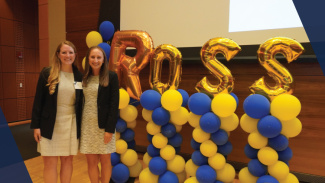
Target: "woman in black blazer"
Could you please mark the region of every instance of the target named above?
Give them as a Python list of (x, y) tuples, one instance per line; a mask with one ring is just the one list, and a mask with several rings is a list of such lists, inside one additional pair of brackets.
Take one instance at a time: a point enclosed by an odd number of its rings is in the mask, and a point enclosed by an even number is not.
[(99, 172), (98, 163), (101, 162), (101, 182), (108, 183), (110, 179), (112, 170), (110, 154), (116, 151), (115, 142), (115, 128), (118, 118), (119, 96), (119, 87), (118, 78), (116, 73), (108, 70), (108, 62), (104, 51), (99, 46), (95, 46), (90, 48), (86, 56), (85, 70), (85, 74), (83, 78), (83, 89), (85, 101), (83, 110), (81, 131), (80, 148), (80, 152), (86, 155), (88, 166), (88, 172), (91, 183), (99, 183)]
[(38, 152), (40, 152), (44, 161), (44, 183), (57, 182), (57, 163), (60, 156), (61, 165), (60, 178), (62, 183), (71, 181), (73, 167), (72, 163), (74, 155), (78, 154), (78, 149), (81, 126), (81, 117), (83, 96), (82, 91), (82, 75), (73, 64), (77, 57), (76, 47), (70, 41), (65, 41), (59, 44), (53, 57), (52, 62), (50, 67), (43, 68), (40, 74), (36, 90), (33, 107), (32, 114), (31, 128), (34, 129), (34, 137), (38, 144)]

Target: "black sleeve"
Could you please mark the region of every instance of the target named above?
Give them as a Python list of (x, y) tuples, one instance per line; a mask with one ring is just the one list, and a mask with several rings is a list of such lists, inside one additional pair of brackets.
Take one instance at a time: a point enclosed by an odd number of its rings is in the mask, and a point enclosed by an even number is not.
[(106, 122), (106, 126), (105, 131), (110, 133), (114, 133), (118, 117), (119, 98), (119, 87), (118, 78), (116, 73), (115, 73), (111, 76), (109, 86), (109, 104), (108, 121)]
[[(46, 80), (45, 72), (47, 72), (47, 68), (43, 68), (41, 72), (40, 73), (36, 89), (36, 93), (34, 99), (33, 107), (32, 112), (32, 118), (30, 128), (34, 129), (39, 128), (40, 128), (40, 122), (43, 106), (44, 101), (46, 96), (45, 94), (46, 90), (47, 78)], [(49, 92), (48, 90), (47, 92)]]

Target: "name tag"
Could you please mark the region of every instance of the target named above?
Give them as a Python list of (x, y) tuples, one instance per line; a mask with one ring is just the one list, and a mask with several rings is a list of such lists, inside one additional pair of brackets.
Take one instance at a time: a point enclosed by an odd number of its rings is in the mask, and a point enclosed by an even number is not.
[(83, 89), (82, 86), (82, 82), (74, 82), (74, 85), (75, 89)]

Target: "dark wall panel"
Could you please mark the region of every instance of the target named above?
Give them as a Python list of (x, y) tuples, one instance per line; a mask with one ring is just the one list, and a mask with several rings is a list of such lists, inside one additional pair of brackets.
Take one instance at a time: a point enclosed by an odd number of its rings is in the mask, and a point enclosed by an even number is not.
[(3, 98), (3, 84), (2, 79), (3, 77), (1, 71), (0, 73), (0, 100), (4, 99)]
[(0, 18), (1, 28), (1, 45), (12, 46), (16, 45), (15, 44), (14, 39), (14, 22), (15, 21), (11, 20)]
[(3, 102), (3, 107), (4, 105), (3, 110), (4, 115), (6, 118), (7, 122), (19, 121), (18, 120), (18, 114), (17, 110), (18, 112), (17, 103), (17, 99), (4, 99)]
[(9, 19), (13, 19), (13, 1), (11, 0), (0, 0), (0, 17), (3, 18)]
[(17, 98), (17, 92), (16, 77), (16, 73), (4, 73), (2, 74), (3, 90), (3, 97), (4, 99), (13, 98)]
[(4, 46), (0, 46), (1, 52), (1, 60), (2, 72), (16, 72), (16, 68), (15, 53), (15, 47)]

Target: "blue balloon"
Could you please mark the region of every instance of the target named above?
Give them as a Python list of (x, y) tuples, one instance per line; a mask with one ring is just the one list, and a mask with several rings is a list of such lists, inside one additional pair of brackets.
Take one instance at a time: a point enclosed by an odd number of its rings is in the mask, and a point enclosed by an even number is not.
[(102, 48), (104, 50), (107, 60), (109, 61), (111, 46), (108, 44), (103, 42), (103, 43), (98, 44), (98, 46)]
[(246, 156), (250, 159), (257, 159), (257, 154), (259, 150), (260, 149), (256, 149), (252, 147), (248, 144), (246, 144), (244, 148), (244, 152)]
[(287, 137), (281, 134), (278, 135), (278, 136), (271, 138), (269, 138), (268, 142), (269, 146), (273, 148), (273, 149), (277, 151), (281, 151), (285, 150), (288, 146), (289, 145), (289, 141)]
[(204, 165), (208, 164), (208, 158), (202, 154), (199, 150), (197, 150), (193, 152), (191, 156), (191, 158), (194, 164), (196, 164), (198, 166)]
[(129, 104), (135, 106), (135, 107), (139, 105), (140, 103), (141, 102), (137, 100), (130, 97), (130, 101)]
[(161, 107), (157, 107), (159, 108), (154, 109), (152, 115), (152, 119), (154, 123), (161, 126), (165, 125), (169, 122), (170, 118), (170, 112), (165, 109)]
[(236, 94), (232, 92), (232, 93), (229, 94), (234, 97), (236, 101), (237, 106), (238, 108), (239, 100)]
[(103, 21), (100, 25), (99, 29), (99, 33), (100, 33), (104, 41), (108, 41), (113, 35), (115, 30), (114, 25), (109, 21)]
[(211, 167), (208, 165), (202, 165), (204, 166), (200, 166), (197, 170), (196, 173), (196, 177), (199, 182), (210, 183), (214, 183), (216, 179), (217, 175), (215, 170)]
[(286, 162), (290, 161), (293, 155), (293, 153), (290, 147), (287, 147), (285, 150), (281, 151), (277, 151), (279, 158), (279, 160), (284, 161), (282, 162)]
[(225, 130), (221, 129), (219, 129), (219, 130), (211, 134), (211, 139), (215, 144), (219, 145), (223, 145), (227, 143), (228, 139), (228, 134)]
[(267, 171), (267, 166), (263, 164), (257, 159), (253, 159), (249, 161), (248, 165), (248, 169), (251, 174), (257, 177), (262, 177), (260, 176), (266, 175)]
[(267, 115), (258, 121), (257, 128), (259, 133), (264, 136), (268, 138), (272, 138), (278, 136), (280, 133), (282, 129), (282, 125), (280, 121), (275, 117), (271, 115)]
[(120, 133), (124, 132), (127, 128), (127, 124), (126, 123), (123, 119), (119, 118), (118, 119), (118, 120), (116, 124), (116, 131)]
[(155, 157), (160, 155), (160, 149), (157, 148), (152, 145), (154, 144), (149, 144), (147, 147), (147, 152), (150, 157)]
[(269, 175), (264, 175), (260, 177), (259, 177), (256, 183), (279, 183), (279, 181), (275, 178)]
[(270, 111), (270, 103), (268, 99), (262, 95), (258, 94), (254, 94), (249, 96), (244, 100), (243, 106), (245, 113), (252, 118), (259, 119), (267, 115), (269, 115)]
[(113, 153), (111, 153), (111, 162), (112, 166), (116, 166), (119, 162), (120, 164), (120, 154), (119, 154), (115, 152)]
[(113, 181), (115, 182), (122, 183), (126, 182), (129, 178), (130, 174), (129, 170), (127, 166), (121, 163), (118, 164), (112, 168), (112, 176), (111, 176)]
[(189, 95), (186, 91), (182, 89), (178, 89), (177, 91), (181, 93), (183, 100), (182, 106), (184, 107), (187, 106), (189, 97)]
[(158, 183), (177, 183), (179, 182), (178, 178), (176, 174), (170, 171), (166, 171), (165, 173), (159, 176)]
[(135, 134), (135, 132), (131, 129), (127, 128), (122, 134), (121, 132), (121, 138), (125, 140), (126, 142), (130, 142), (130, 141), (134, 140)]
[(164, 136), (168, 138), (173, 137), (176, 133), (176, 127), (171, 123), (167, 123), (167, 124), (161, 127), (161, 132)]
[(147, 140), (150, 141), (148, 142), (152, 144), (152, 141), (153, 135), (147, 134)]
[(174, 147), (174, 148), (176, 152), (177, 155), (180, 151), (181, 149), (181, 146), (177, 146), (179, 147)]
[(140, 97), (140, 102), (143, 108), (147, 109), (148, 110), (153, 110), (159, 107), (161, 107), (161, 101), (160, 103), (161, 98), (161, 94), (154, 90), (145, 90)]
[(229, 155), (232, 151), (233, 147), (230, 141), (229, 141), (223, 145), (218, 146), (218, 148), (217, 152), (218, 152), (223, 155), (225, 156)]
[(149, 164), (149, 168), (152, 173), (156, 175), (160, 175), (164, 173), (167, 169), (167, 164), (165, 160), (163, 158), (159, 157), (154, 157), (150, 160)]
[(199, 123), (202, 130), (208, 133), (213, 133), (219, 130), (221, 123), (219, 117), (212, 112), (208, 112), (204, 114), (200, 117)]
[(191, 147), (195, 150), (200, 150), (200, 147), (201, 143), (196, 142), (192, 137), (191, 142)]
[(128, 147), (128, 149), (132, 149), (135, 150), (136, 142), (134, 139), (132, 141), (128, 141), (127, 143)]
[(168, 144), (172, 145), (174, 147), (180, 147), (182, 143), (183, 139), (182, 135), (181, 135), (178, 133), (176, 133), (173, 137), (169, 138), (168, 139)]
[(211, 111), (211, 100), (208, 95), (207, 95), (203, 93), (196, 93), (189, 97), (188, 102), (188, 106), (191, 112), (192, 112), (197, 115), (202, 115), (206, 113)]

